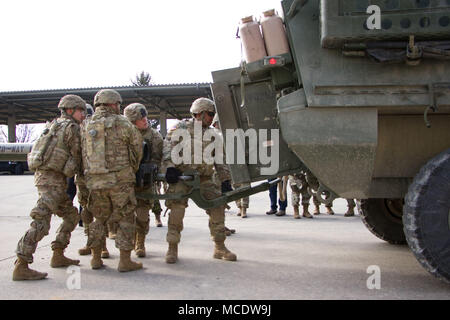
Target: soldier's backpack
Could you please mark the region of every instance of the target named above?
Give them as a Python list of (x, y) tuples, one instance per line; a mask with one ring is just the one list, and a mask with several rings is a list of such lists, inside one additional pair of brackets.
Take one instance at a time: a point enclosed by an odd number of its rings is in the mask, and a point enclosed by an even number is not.
[(50, 169), (58, 171), (62, 171), (69, 157), (69, 155), (66, 149), (63, 145), (64, 133), (67, 122), (65, 121), (59, 121), (56, 119), (49, 123), (48, 123), (39, 137), (34, 144), (31, 151), (27, 156), (28, 168), (33, 171), (39, 168), (44, 169)]
[(85, 159), (82, 160), (86, 163), (85, 167), (86, 173), (93, 174), (106, 174), (110, 171), (106, 168), (105, 143), (105, 127), (112, 127), (112, 123), (110, 119), (93, 117), (86, 120), (84, 124), (84, 128), (85, 132), (83, 133), (86, 140), (86, 148)]

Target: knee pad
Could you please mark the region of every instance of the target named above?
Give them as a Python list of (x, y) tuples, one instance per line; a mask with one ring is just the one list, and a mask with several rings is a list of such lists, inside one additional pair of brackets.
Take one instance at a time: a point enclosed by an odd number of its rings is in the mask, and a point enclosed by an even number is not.
[(37, 219), (35, 218), (31, 224), (31, 228), (27, 233), (30, 238), (34, 242), (38, 242), (45, 236), (49, 234), (50, 226), (50, 219)]

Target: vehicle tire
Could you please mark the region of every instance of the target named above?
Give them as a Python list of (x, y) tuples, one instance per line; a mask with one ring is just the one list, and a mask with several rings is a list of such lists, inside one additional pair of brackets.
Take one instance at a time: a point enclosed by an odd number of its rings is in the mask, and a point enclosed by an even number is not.
[(419, 172), (414, 179), (405, 198), (405, 202), (403, 218), (405, 235), (409, 246), (417, 259), (423, 267), (433, 275), (450, 283), (450, 148), (444, 152), (431, 159)]
[(17, 175), (23, 175), (24, 171), (23, 165), (21, 163), (17, 163), (14, 168), (14, 174)]
[(379, 238), (391, 244), (406, 244), (406, 240), (403, 229), (402, 216), (403, 199), (382, 199), (372, 198), (370, 199), (362, 199), (358, 208), (359, 212), (363, 222), (370, 232)]

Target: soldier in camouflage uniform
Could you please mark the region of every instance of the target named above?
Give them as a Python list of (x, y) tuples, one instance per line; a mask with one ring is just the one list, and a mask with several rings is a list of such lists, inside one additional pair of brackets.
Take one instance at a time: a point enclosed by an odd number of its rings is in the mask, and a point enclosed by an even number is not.
[[(92, 223), (94, 218), (91, 212), (88, 210), (87, 205), (89, 195), (89, 191), (87, 188), (83, 170), (75, 176), (75, 180), (77, 192), (78, 201), (81, 207), (81, 219), (83, 223), (84, 231), (87, 238), (89, 232), (89, 227), (90, 223)], [(103, 240), (101, 258), (109, 258), (109, 252), (106, 246), (106, 231), (105, 236)], [(91, 255), (91, 250), (87, 243), (84, 247), (79, 249), (78, 251), (80, 255)], [(87, 112), (87, 117), (93, 116), (94, 110), (90, 104), (86, 104)]]
[(346, 217), (354, 216), (354, 209), (356, 205), (354, 199), (346, 199), (348, 208), (347, 212), (343, 215)]
[(104, 263), (101, 259), (102, 243), (105, 231), (105, 224), (109, 219), (111, 223), (118, 222), (117, 235), (115, 241), (116, 246), (120, 251), (120, 259), (118, 267), (119, 272), (133, 271), (142, 268), (142, 264), (131, 261), (130, 255), (134, 248), (135, 232), (135, 216), (136, 200), (134, 191), (135, 175), (142, 157), (142, 136), (133, 124), (120, 114), (120, 107), (123, 100), (117, 91), (110, 89), (99, 90), (94, 99), (95, 114), (89, 118), (81, 125), (83, 165), (89, 196), (87, 208), (93, 215), (95, 219), (89, 226), (88, 245), (92, 250), (91, 269), (100, 269)]
[[(315, 197), (313, 197), (313, 203), (315, 208), (313, 212), (314, 215), (320, 215), (320, 206), (321, 202)], [(333, 202), (329, 202), (331, 203), (325, 204), (326, 212), (326, 213), (330, 215), (334, 215), (334, 212), (332, 208)]]
[[(241, 216), (243, 218), (247, 218), (247, 210), (249, 206), (249, 197), (245, 197), (235, 201), (235, 203), (239, 210), (239, 212), (237, 215), (237, 216)], [(246, 183), (242, 184), (233, 184), (233, 188), (236, 189), (242, 187), (249, 187), (250, 185), (249, 183)]]
[[(319, 189), (319, 183), (317, 179), (312, 173), (308, 171), (305, 175), (308, 184), (312, 189), (317, 190)], [(315, 209), (313, 213), (315, 215), (320, 215), (320, 206), (321, 202), (314, 195), (313, 200), (313, 201)], [(325, 205), (326, 210), (328, 215), (334, 215), (334, 211), (332, 209), (332, 202), (329, 203)]]
[[(160, 133), (151, 127), (147, 118), (148, 114), (145, 106), (139, 103), (134, 103), (127, 106), (124, 110), (124, 114), (130, 122), (132, 122), (139, 130), (142, 135), (143, 139), (149, 147), (150, 156), (148, 163), (155, 165), (159, 168), (161, 164), (163, 144), (163, 139)], [(136, 218), (136, 235), (135, 252), (138, 257), (146, 257), (145, 246), (145, 238), (149, 231), (149, 225), (150, 221), (149, 212), (154, 206), (154, 201), (151, 200), (137, 199)], [(155, 194), (156, 192), (156, 185), (151, 186), (139, 187), (134, 188), (136, 192), (144, 191), (150, 187)]]
[[(161, 219), (161, 215), (162, 209), (159, 200), (155, 200), (152, 209), (151, 209), (155, 217), (155, 223), (157, 227), (163, 227), (163, 225)], [(161, 187), (159, 183), (158, 182), (156, 190), (158, 194)]]
[[(50, 137), (43, 146), (38, 144), (38, 140), (29, 156), (29, 168), (36, 168), (34, 177), (39, 196), (36, 206), (32, 209), (30, 215), (33, 219), (31, 227), (19, 241), (16, 250), (17, 257), (13, 274), (13, 280), (37, 280), (46, 278), (47, 273), (42, 273), (28, 268), (28, 264), (33, 263), (33, 255), (37, 247), (38, 242), (49, 232), (52, 213), (61, 217), (63, 221), (57, 231), (56, 239), (51, 244), (53, 252), (50, 265), (55, 268), (79, 264), (79, 260), (74, 260), (66, 258), (63, 253), (70, 241), (71, 233), (79, 222), (78, 210), (73, 206), (72, 202), (66, 192), (67, 186), (67, 178), (73, 177), (79, 170), (81, 161), (80, 154), (80, 133), (79, 124), (86, 116), (86, 102), (77, 95), (65, 95), (60, 101), (58, 107), (62, 115), (47, 126), (39, 139), (43, 139), (44, 135)], [(42, 152), (45, 156), (37, 158), (38, 152)], [(39, 161), (39, 165), (35, 164)]]
[[(195, 159), (194, 152), (190, 153), (191, 164), (177, 163), (172, 157), (172, 149), (179, 143), (172, 138), (182, 132), (190, 134), (190, 141), (186, 141), (192, 146), (201, 144), (204, 150), (209, 143), (203, 140), (202, 137), (195, 137), (194, 132), (195, 128), (200, 128), (202, 135), (214, 129), (210, 128), (215, 112), (215, 107), (214, 102), (206, 98), (199, 98), (193, 102), (190, 111), (194, 119), (182, 121), (170, 130), (164, 142), (163, 157), (163, 171), (166, 171), (166, 181), (170, 184), (167, 193), (186, 193), (190, 191), (190, 187), (179, 181), (179, 177), (185, 170), (194, 170), (198, 172), (200, 176), (200, 186), (203, 197), (210, 200), (221, 196), (221, 187), (220, 182), (213, 178), (215, 172), (221, 182), (229, 179), (229, 173), (226, 164), (207, 164), (204, 158), (201, 159), (202, 163), (197, 163), (199, 159)], [(180, 200), (166, 200), (166, 206), (171, 210), (169, 214), (167, 240), (169, 247), (166, 256), (166, 263), (176, 263), (178, 256), (178, 244), (180, 240), (183, 227), (183, 221), (185, 210), (188, 205), (188, 198)], [(237, 259), (235, 254), (231, 252), (226, 248), (224, 243), (226, 238), (225, 231), (225, 221), (224, 206), (206, 210), (206, 212), (209, 216), (209, 227), (211, 236), (215, 244), (214, 258), (234, 261)], [(220, 135), (213, 133), (212, 134), (217, 139), (221, 139)], [(202, 139), (201, 142), (195, 139)]]
[(303, 217), (309, 218), (313, 218), (313, 217), (308, 210), (311, 197), (307, 190), (308, 186), (305, 175), (302, 171), (301, 173), (292, 175), (289, 176), (289, 182), (292, 192), (292, 203), (294, 210), (294, 219), (300, 219), (299, 209), (300, 195), (302, 199), (301, 201), (303, 209)]

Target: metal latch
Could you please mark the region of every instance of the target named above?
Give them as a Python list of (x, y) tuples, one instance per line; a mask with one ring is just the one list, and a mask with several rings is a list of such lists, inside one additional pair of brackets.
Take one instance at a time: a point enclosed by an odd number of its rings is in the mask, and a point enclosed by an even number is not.
[(430, 105), (425, 109), (424, 116), (424, 120), (427, 128), (429, 128), (432, 126), (431, 125), (428, 119), (428, 114), (431, 109), (433, 112), (437, 112), (438, 111), (437, 98), (435, 93), (434, 86), (433, 84), (429, 84), (428, 87), (430, 99)]

